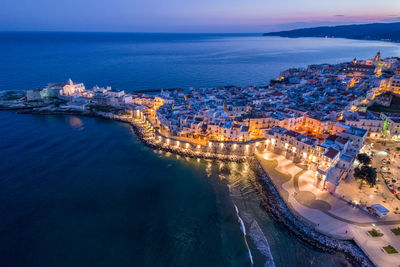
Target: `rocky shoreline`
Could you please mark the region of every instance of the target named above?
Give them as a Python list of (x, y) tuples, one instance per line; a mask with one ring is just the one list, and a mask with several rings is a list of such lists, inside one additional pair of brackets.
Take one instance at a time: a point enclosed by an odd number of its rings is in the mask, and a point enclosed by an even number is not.
[(300, 239), (307, 243), (324, 251), (337, 252), (343, 253), (351, 263), (352, 263), (356, 266), (374, 266), (374, 265), (365, 254), (353, 241), (339, 240), (325, 235), (307, 225), (294, 216), (282, 198), (272, 182), (259, 163), (255, 160), (251, 163), (256, 173), (256, 186), (262, 198), (262, 206), (271, 217), (285, 226), (286, 228)]
[(311, 227), (305, 224), (295, 217), (290, 210), (265, 172), (255, 158), (241, 157), (240, 158), (235, 156), (209, 153), (209, 155), (203, 154), (198, 154), (191, 151), (178, 151), (153, 142), (146, 138), (143, 127), (129, 121), (105, 116), (91, 112), (69, 111), (60, 111), (36, 110), (28, 108), (18, 109), (12, 108), (3, 110), (17, 110), (18, 113), (25, 114), (56, 115), (74, 115), (92, 117), (98, 117), (121, 122), (128, 123), (139, 140), (148, 147), (157, 150), (173, 153), (183, 157), (207, 159), (228, 162), (242, 162), (249, 160), (256, 173), (256, 186), (263, 200), (262, 206), (271, 217), (285, 226), (290, 231), (303, 241), (313, 246), (326, 251), (335, 251), (343, 253), (351, 262), (358, 266), (374, 266), (370, 260), (356, 244), (350, 241), (337, 240), (320, 233)]
[(217, 160), (225, 162), (238, 162), (238, 163), (246, 161), (246, 157), (236, 157), (238, 156), (219, 154), (209, 153), (209, 155), (202, 153), (195, 153), (189, 150), (185, 151), (180, 151), (166, 147), (163, 146), (159, 144), (152, 142), (151, 142), (145, 138), (145, 136), (141, 130), (140, 127), (134, 124), (130, 123), (131, 126), (133, 130), (139, 139), (147, 146), (155, 150), (159, 150), (176, 154), (183, 157), (196, 158), (202, 159)]
[(1, 110), (9, 110), (16, 111), (20, 114), (27, 114), (50, 115), (71, 115), (91, 117), (95, 117), (127, 123), (130, 125), (133, 131), (143, 144), (147, 145), (146, 146), (155, 150), (160, 150), (165, 152), (169, 152), (184, 157), (206, 159), (213, 160), (217, 160), (225, 162), (238, 162), (238, 163), (246, 161), (248, 157), (240, 157), (232, 155), (219, 154), (211, 153), (196, 153), (190, 150), (184, 151), (180, 151), (171, 148), (165, 147), (160, 144), (147, 139), (142, 128), (138, 125), (129, 121), (121, 119), (109, 117), (99, 114), (95, 112), (87, 112), (72, 110), (38, 110), (30, 108), (25, 107), (23, 108), (4, 108)]
[(140, 140), (149, 147), (151, 148), (173, 153), (184, 157), (210, 159), (214, 160), (242, 162), (249, 160), (256, 170), (256, 185), (263, 200), (262, 206), (272, 218), (281, 223), (301, 240), (319, 249), (326, 251), (343, 253), (349, 261), (358, 266), (375, 266), (360, 248), (352, 241), (339, 240), (334, 238), (329, 237), (308, 226), (295, 217), (290, 210), (261, 166), (254, 157), (250, 158), (243, 158), (239, 159), (235, 158), (223, 158), (217, 155), (210, 157), (202, 157), (202, 155), (197, 155), (193, 153), (183, 153), (172, 149), (168, 149), (145, 140), (140, 128), (137, 125), (131, 124), (133, 130)]

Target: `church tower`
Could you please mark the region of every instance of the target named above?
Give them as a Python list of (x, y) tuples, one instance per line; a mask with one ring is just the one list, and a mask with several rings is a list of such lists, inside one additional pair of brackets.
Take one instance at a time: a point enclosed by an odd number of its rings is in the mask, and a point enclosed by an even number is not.
[(374, 59), (374, 62), (379, 62), (381, 58), (381, 56), (380, 51), (378, 51)]

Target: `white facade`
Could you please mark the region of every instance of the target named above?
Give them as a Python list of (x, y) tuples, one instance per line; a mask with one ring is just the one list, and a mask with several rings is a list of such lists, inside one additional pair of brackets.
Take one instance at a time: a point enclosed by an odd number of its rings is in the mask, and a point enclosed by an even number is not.
[(85, 87), (83, 83), (74, 83), (70, 78), (68, 82), (69, 83), (51, 85), (50, 87), (53, 88), (60, 88), (60, 94), (66, 96), (73, 96), (80, 95), (85, 91)]

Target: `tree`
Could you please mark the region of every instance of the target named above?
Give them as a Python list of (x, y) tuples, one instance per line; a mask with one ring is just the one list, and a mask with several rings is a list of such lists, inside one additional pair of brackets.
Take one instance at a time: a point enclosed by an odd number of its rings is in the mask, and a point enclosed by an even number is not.
[(354, 169), (354, 175), (355, 177), (365, 181), (372, 187), (372, 186), (376, 185), (377, 172), (375, 168), (368, 166), (364, 165), (360, 168), (358, 167)]
[(371, 162), (371, 158), (365, 153), (361, 153), (357, 155), (357, 159), (361, 164), (366, 165), (370, 164)]

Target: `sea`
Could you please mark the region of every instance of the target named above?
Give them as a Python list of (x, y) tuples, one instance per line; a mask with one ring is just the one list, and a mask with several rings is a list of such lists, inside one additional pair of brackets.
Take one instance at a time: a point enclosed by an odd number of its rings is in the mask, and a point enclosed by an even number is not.
[[(128, 124), (89, 117), (17, 114), (11, 111), (0, 111), (0, 266), (245, 266), (350, 266), (343, 254), (323, 251), (301, 241), (268, 215), (261, 206), (261, 199), (255, 187), (255, 174), (247, 163), (226, 163), (185, 158), (145, 147), (137, 138)], [(26, 90), (45, 86), (50, 82), (66, 82), (70, 77), (73, 81), (82, 82), (88, 87), (109, 85), (127, 92), (163, 88), (215, 87), (225, 85), (266, 85), (283, 70), (318, 63), (337, 63), (357, 59), (370, 59), (380, 50), (383, 57), (400, 56), (400, 44), (386, 42), (337, 39), (264, 37), (259, 34), (183, 34), (115, 33), (28, 32), (0, 32), (0, 90)]]

